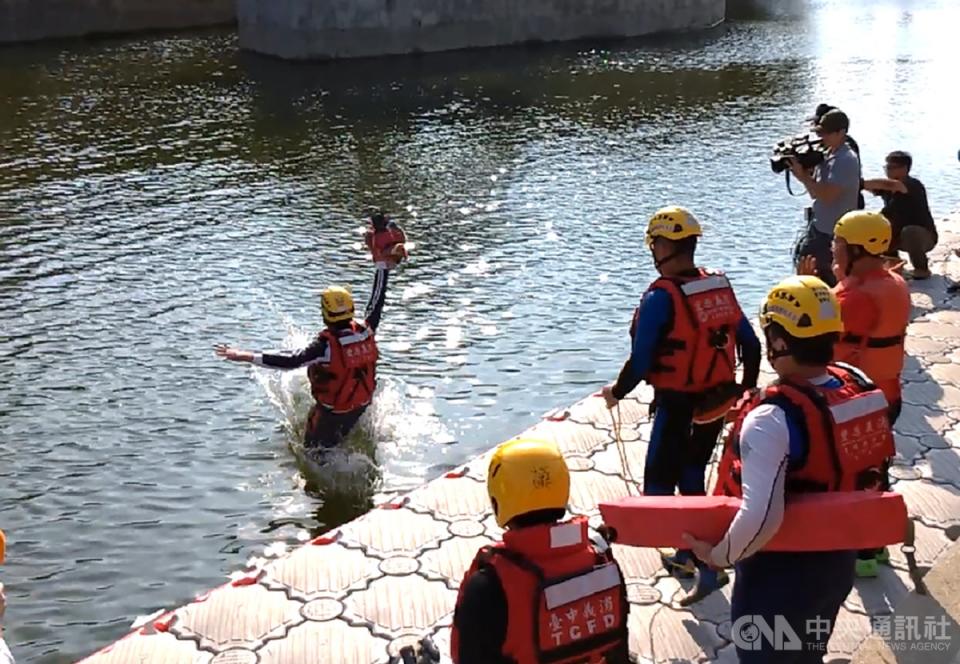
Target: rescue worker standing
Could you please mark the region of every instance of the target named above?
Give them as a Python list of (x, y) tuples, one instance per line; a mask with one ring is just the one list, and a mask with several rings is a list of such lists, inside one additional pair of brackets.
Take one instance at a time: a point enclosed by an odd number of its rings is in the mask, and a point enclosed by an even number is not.
[(505, 529), (502, 542), (481, 548), (461, 583), (454, 616), (450, 653), (455, 664), (538, 664), (542, 662), (575, 662), (587, 664), (627, 664), (629, 660), (627, 617), (629, 608), (623, 575), (605, 541), (598, 537), (592, 542), (585, 516), (563, 521), (569, 496), (570, 482), (569, 471), (562, 454), (554, 443), (520, 438), (503, 443), (495, 452), (488, 467), (487, 487), (497, 524)]
[[(705, 495), (705, 472), (723, 425), (725, 413), (743, 391), (757, 386), (761, 355), (760, 343), (740, 307), (725, 274), (696, 267), (694, 257), (701, 227), (694, 215), (682, 207), (672, 206), (656, 211), (649, 223), (645, 238), (660, 276), (650, 285), (635, 312), (631, 328), (632, 350), (615, 383), (602, 389), (608, 407), (612, 408), (644, 379), (656, 391), (652, 405), (655, 415), (645, 463), (643, 493), (649, 495)], [(697, 589), (683, 603), (693, 602), (726, 582), (726, 577), (700, 565)], [(676, 556), (663, 559), (667, 567), (688, 577), (695, 561), (689, 551), (679, 551)], [(744, 363), (742, 383), (736, 383), (736, 363), (738, 354)]]
[[(904, 279), (885, 265), (885, 256), (892, 240), (892, 226), (881, 213), (855, 210), (846, 214), (837, 223), (833, 242), (834, 270), (840, 283), (833, 289), (840, 306), (844, 332), (834, 350), (834, 359), (858, 367), (883, 391), (889, 405), (890, 425), (894, 425), (901, 412), (901, 377), (905, 356), (905, 337), (912, 307), (909, 289)], [(887, 549), (877, 551), (862, 551), (857, 560), (857, 577), (876, 577), (879, 563), (889, 560)], [(801, 266), (806, 274), (814, 274), (814, 266), (808, 261)]]
[(373, 288), (366, 309), (366, 318), (362, 321), (354, 319), (354, 300), (349, 290), (339, 286), (328, 287), (321, 293), (321, 307), (325, 327), (308, 346), (292, 354), (258, 353), (234, 349), (224, 344), (216, 345), (216, 355), (232, 361), (253, 363), (262, 366), (286, 370), (291, 370), (306, 366), (312, 394), (316, 402), (309, 414), (304, 436), (304, 448), (314, 454), (321, 456), (323, 451), (338, 446), (357, 423), (371, 402), (376, 386), (376, 367), (379, 356), (375, 335), (380, 321), (385, 300), (389, 269), (397, 265), (406, 255), (402, 242), (402, 232), (383, 226), (378, 229), (375, 225), (369, 232), (369, 244), (377, 267)]
[(794, 552), (760, 552), (783, 524), (785, 500), (796, 493), (866, 490), (881, 488), (886, 465), (895, 452), (885, 396), (858, 368), (830, 362), (843, 327), (838, 299), (826, 284), (814, 276), (794, 276), (771, 289), (761, 309), (761, 325), (767, 341), (767, 356), (779, 379), (755, 395), (740, 414), (730, 434), (721, 464), (717, 493), (742, 498), (741, 507), (721, 541), (715, 544), (684, 536), (696, 555), (706, 563), (720, 567), (735, 565), (736, 577), (731, 600), (731, 619), (746, 641), (757, 615), (773, 628), (779, 615), (786, 619), (801, 642), (801, 650), (778, 651), (763, 639), (752, 643), (757, 649), (737, 650), (741, 664), (776, 662), (786, 664), (821, 662), (838, 612), (854, 583), (856, 551)]

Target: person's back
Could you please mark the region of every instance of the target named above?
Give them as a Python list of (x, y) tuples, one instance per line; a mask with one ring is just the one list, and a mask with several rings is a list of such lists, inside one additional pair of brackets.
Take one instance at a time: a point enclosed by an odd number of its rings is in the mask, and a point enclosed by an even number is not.
[(892, 225), (882, 214), (868, 211), (854, 211), (844, 215), (837, 224), (834, 243), (835, 267), (842, 281), (833, 289), (841, 308), (844, 332), (834, 351), (834, 359), (851, 364), (861, 369), (883, 390), (891, 408), (891, 423), (897, 419), (900, 409), (901, 376), (905, 355), (905, 338), (912, 307), (909, 289), (901, 276), (886, 268), (885, 261), (892, 237)]
[(904, 341), (912, 306), (909, 289), (904, 279), (890, 270), (882, 267), (858, 276), (847, 277), (839, 283), (836, 291), (844, 316), (845, 332), (835, 349), (835, 360), (849, 363), (862, 369), (883, 391), (891, 405), (899, 404), (901, 397), (901, 375), (905, 359)]
[(562, 522), (569, 497), (569, 471), (559, 450), (554, 443), (520, 438), (500, 445), (489, 464), (487, 484), (497, 524), (506, 529), (502, 541), (480, 550), (460, 584), (451, 639), (451, 656), (455, 664), (537, 664), (544, 661), (625, 664), (629, 661), (627, 618), (629, 607), (622, 573), (605, 541), (591, 541), (585, 517)]

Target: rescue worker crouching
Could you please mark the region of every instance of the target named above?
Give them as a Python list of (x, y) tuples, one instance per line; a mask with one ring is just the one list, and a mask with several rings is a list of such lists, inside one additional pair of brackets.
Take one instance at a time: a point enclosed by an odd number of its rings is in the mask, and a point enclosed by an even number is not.
[[(632, 351), (615, 384), (603, 388), (603, 396), (611, 409), (644, 379), (656, 390), (652, 406), (655, 416), (645, 462), (643, 494), (648, 495), (705, 495), (705, 471), (723, 427), (725, 414), (743, 392), (757, 385), (761, 356), (760, 343), (740, 307), (725, 274), (696, 267), (694, 260), (698, 239), (703, 233), (696, 217), (683, 207), (671, 206), (657, 211), (650, 220), (645, 238), (660, 276), (650, 285), (635, 312), (631, 329)], [(690, 603), (726, 583), (726, 575), (699, 564), (697, 587), (681, 604)], [(684, 576), (692, 576), (696, 560), (689, 551), (664, 558), (665, 567)], [(736, 366), (738, 354), (744, 364), (741, 384), (736, 383)]]
[(232, 361), (245, 362), (278, 369), (291, 370), (306, 366), (312, 394), (316, 403), (309, 413), (304, 436), (304, 448), (320, 461), (325, 451), (338, 446), (358, 422), (371, 402), (377, 385), (376, 370), (379, 354), (375, 335), (380, 322), (386, 295), (389, 271), (407, 256), (399, 235), (388, 227), (378, 228), (374, 226), (370, 233), (373, 258), (378, 267), (364, 320), (356, 320), (354, 300), (348, 289), (338, 286), (327, 287), (321, 294), (322, 315), (325, 327), (308, 346), (292, 354), (259, 353), (234, 349), (224, 344), (216, 345), (216, 355)]
[(488, 468), (487, 487), (497, 524), (506, 529), (502, 541), (481, 549), (462, 580), (455, 610), (450, 653), (455, 664), (537, 664), (541, 662), (604, 664), (625, 664), (630, 661), (627, 630), (628, 600), (623, 576), (607, 544), (599, 536), (592, 542), (585, 517), (563, 521), (569, 496), (570, 482), (569, 471), (561, 452), (554, 443), (520, 438), (506, 442), (495, 451)]
[(886, 465), (895, 452), (885, 395), (860, 370), (845, 364), (831, 364), (834, 348), (843, 329), (839, 305), (833, 291), (814, 276), (794, 276), (772, 288), (761, 309), (761, 323), (767, 342), (767, 356), (779, 379), (759, 392), (742, 412), (731, 431), (720, 466), (720, 481), (716, 493), (742, 498), (741, 507), (719, 544), (684, 538), (702, 561), (720, 567), (735, 565), (736, 574), (731, 603), (731, 618), (734, 629), (748, 629), (741, 620), (754, 623), (757, 615), (773, 628), (780, 616), (786, 619), (800, 640), (800, 650), (774, 651), (775, 645), (760, 638), (756, 650), (737, 650), (741, 664), (776, 661), (783, 664), (821, 661), (838, 612), (854, 583), (856, 551), (760, 552), (783, 524), (785, 501), (797, 493), (869, 490), (881, 488)]
[[(837, 223), (833, 244), (834, 270), (839, 283), (833, 290), (840, 306), (844, 332), (834, 350), (834, 359), (858, 367), (882, 390), (888, 402), (890, 423), (894, 425), (902, 410), (901, 375), (906, 354), (905, 338), (912, 307), (909, 289), (904, 279), (886, 266), (886, 254), (892, 240), (892, 225), (882, 214), (875, 212), (856, 211), (845, 214)], [(883, 549), (879, 551), (861, 551), (857, 563), (857, 577), (875, 577), (878, 572), (878, 563), (889, 561), (889, 553)], [(812, 275), (815, 267), (810, 261), (801, 265), (801, 271)]]

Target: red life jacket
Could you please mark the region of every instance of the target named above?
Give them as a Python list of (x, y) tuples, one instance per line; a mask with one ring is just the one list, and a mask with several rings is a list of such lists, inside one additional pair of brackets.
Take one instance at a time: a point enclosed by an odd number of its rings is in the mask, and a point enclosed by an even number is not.
[(367, 247), (371, 252), (373, 260), (376, 264), (385, 263), (395, 264), (407, 255), (401, 250), (398, 256), (396, 252), (396, 247), (406, 242), (406, 235), (397, 223), (389, 221), (385, 230), (378, 232), (371, 230), (365, 232), (365, 242)]
[(329, 361), (312, 365), (307, 368), (313, 396), (318, 404), (335, 413), (343, 413), (353, 411), (370, 403), (376, 386), (376, 365), (378, 358), (378, 351), (373, 331), (363, 323), (353, 320), (349, 327), (335, 331), (327, 328), (320, 334), (327, 340)]
[[(551, 525), (533, 526), (504, 532), (504, 541), (480, 550), (460, 586), (462, 591), (471, 575), (483, 567), (493, 567), (506, 595), (508, 621), (502, 654), (518, 664), (554, 663), (600, 664), (617, 661), (609, 658), (627, 649), (627, 616), (624, 610), (626, 590), (620, 568), (609, 553), (600, 551), (589, 541), (587, 519), (579, 517), (570, 521)], [(459, 636), (455, 625), (451, 635), (452, 657), (456, 663), (459, 657)]]
[(842, 382), (842, 387), (832, 389), (807, 383), (777, 381), (758, 393), (741, 413), (729, 435), (719, 470), (719, 479), (715, 494), (742, 497), (741, 477), (740, 434), (744, 420), (749, 411), (763, 403), (781, 404), (787, 402), (800, 410), (806, 430), (806, 448), (799, 458), (791, 458), (786, 477), (787, 492), (851, 491), (881, 488), (886, 465), (895, 453), (894, 438), (888, 414), (888, 405), (883, 393), (859, 369), (839, 363), (828, 366), (828, 373)]
[[(648, 290), (661, 289), (669, 293), (672, 301), (673, 319), (668, 332), (658, 345), (646, 380), (656, 389), (696, 393), (721, 385), (735, 382), (736, 346), (736, 329), (743, 315), (729, 282), (723, 273), (699, 269), (697, 276), (671, 277), (660, 277), (652, 283)], [(635, 311), (630, 336), (635, 336), (636, 326), (640, 323), (639, 308)]]
[(905, 336), (910, 317), (912, 307), (909, 289), (902, 277), (889, 270), (881, 270), (864, 275), (860, 278), (847, 277), (834, 290), (843, 309), (846, 293), (856, 291), (863, 292), (874, 301), (880, 317), (867, 335), (846, 331), (835, 348), (834, 357), (854, 365), (863, 370), (884, 392), (890, 403), (900, 399), (900, 381), (905, 358)]

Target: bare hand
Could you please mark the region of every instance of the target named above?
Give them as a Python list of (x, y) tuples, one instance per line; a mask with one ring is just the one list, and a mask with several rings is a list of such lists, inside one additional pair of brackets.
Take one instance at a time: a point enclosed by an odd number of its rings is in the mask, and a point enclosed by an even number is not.
[(811, 255), (800, 257), (797, 268), (797, 274), (804, 276), (817, 276), (817, 262), (815, 257)]
[(795, 158), (788, 158), (787, 161), (791, 171), (798, 180), (801, 180), (807, 177), (807, 172)]
[(226, 344), (218, 344), (214, 346), (216, 356), (229, 360), (239, 362), (250, 361), (250, 354), (244, 351), (237, 350), (230, 347)]
[(895, 193), (906, 194), (907, 190), (906, 184), (898, 180), (892, 180), (890, 186), (890, 190)]
[(684, 533), (682, 537), (688, 547), (698, 559), (709, 566), (714, 567), (712, 556), (713, 545), (707, 542), (695, 538), (688, 533)]
[(601, 393), (605, 401), (605, 403), (608, 409), (613, 409), (617, 405), (619, 401), (613, 394), (613, 389), (611, 385), (607, 385), (602, 388)]

